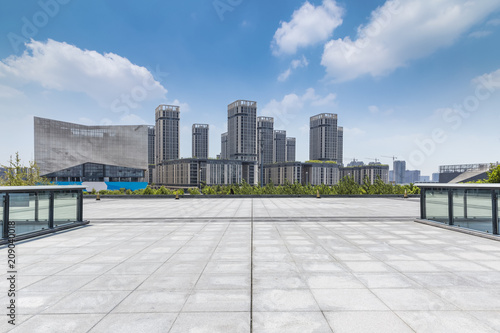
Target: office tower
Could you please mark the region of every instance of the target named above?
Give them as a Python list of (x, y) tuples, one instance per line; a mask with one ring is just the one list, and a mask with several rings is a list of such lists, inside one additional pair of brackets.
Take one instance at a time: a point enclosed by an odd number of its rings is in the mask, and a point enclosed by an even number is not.
[(343, 166), (343, 127), (338, 127), (337, 130), (338, 131), (337, 136), (338, 139), (337, 144), (337, 157), (336, 162), (341, 166)]
[(148, 129), (148, 183), (153, 183), (154, 172), (155, 166), (155, 127), (153, 126), (149, 126)]
[(287, 137), (289, 138), (286, 138), (286, 161), (291, 162), (297, 161), (296, 160), (296, 138), (291, 137)]
[(406, 162), (404, 161), (395, 160), (393, 163), (394, 177), (395, 183), (398, 184), (404, 184), (405, 180), (406, 172)]
[(179, 132), (180, 110), (179, 106), (163, 105), (159, 105), (155, 111), (156, 126), (155, 127), (155, 145), (156, 153), (155, 164), (157, 165), (162, 162), (179, 158)]
[(256, 139), (256, 127), (257, 102), (252, 101), (238, 100), (228, 105), (228, 154), (229, 159), (248, 161), (257, 161)]
[(285, 162), (286, 160), (286, 131), (282, 130), (275, 130), (273, 134), (273, 163), (281, 162)]
[(221, 150), (220, 159), (228, 159), (228, 133), (226, 132), (221, 134)]
[(258, 153), (257, 157), (259, 164), (269, 164), (273, 163), (273, 142), (274, 120), (272, 117), (257, 117), (257, 149)]
[(323, 113), (310, 118), (310, 150), (309, 152), (310, 160), (316, 160), (337, 161), (338, 143), (337, 114)]
[(194, 158), (207, 159), (209, 155), (209, 124), (193, 124), (192, 129), (192, 157)]

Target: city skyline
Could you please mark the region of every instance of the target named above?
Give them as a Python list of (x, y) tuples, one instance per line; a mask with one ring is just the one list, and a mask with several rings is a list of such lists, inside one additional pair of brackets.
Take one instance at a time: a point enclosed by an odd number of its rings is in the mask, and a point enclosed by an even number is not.
[(6, 164), (10, 156), (19, 151), (23, 160), (34, 159), (32, 116), (36, 116), (89, 125), (155, 124), (153, 110), (160, 104), (179, 105), (181, 110), (179, 155), (186, 158), (191, 155), (191, 125), (197, 122), (210, 125), (210, 157), (216, 157), (222, 133), (226, 132), (227, 105), (231, 100), (246, 99), (258, 102), (258, 116), (274, 117), (274, 129), (286, 129), (287, 136), (296, 138), (296, 160), (308, 160), (308, 117), (322, 113), (339, 114), (344, 128), (344, 162), (379, 158), (382, 163), (392, 165), (391, 155), (407, 162), (407, 170), (419, 169), (426, 176), (438, 171), (439, 165), (494, 162), (498, 160), (500, 140), (496, 126), (500, 116), (500, 51), (496, 43), (500, 28), (500, 4), (496, 1), (372, 1), (290, 1), (283, 3), (235, 1), (225, 7), (216, 7), (213, 2), (139, 4), (116, 2), (93, 4), (52, 0), (26, 4), (7, 2), (1, 4), (0, 45), (0, 118), (3, 126), (0, 136), (0, 164)]

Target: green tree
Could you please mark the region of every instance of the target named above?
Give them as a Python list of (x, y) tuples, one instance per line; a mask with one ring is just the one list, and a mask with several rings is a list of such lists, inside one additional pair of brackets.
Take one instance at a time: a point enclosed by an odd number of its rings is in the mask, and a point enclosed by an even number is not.
[(488, 172), (488, 177), (486, 181), (488, 183), (500, 183), (500, 165), (495, 166), (497, 167), (492, 166)]
[(14, 158), (11, 156), (8, 166), (2, 165), (0, 166), (5, 169), (5, 173), (0, 179), (0, 186), (24, 186), (47, 185), (51, 184), (47, 178), (40, 176), (40, 170), (38, 166), (35, 161), (30, 161), (27, 166), (23, 165), (20, 157), (17, 151)]

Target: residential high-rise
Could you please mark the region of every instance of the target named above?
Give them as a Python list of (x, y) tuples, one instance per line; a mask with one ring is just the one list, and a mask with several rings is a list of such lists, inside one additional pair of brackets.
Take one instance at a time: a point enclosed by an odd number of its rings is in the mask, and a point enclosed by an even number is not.
[(192, 157), (194, 158), (207, 159), (209, 155), (209, 124), (192, 124)]
[(258, 164), (268, 164), (273, 163), (273, 141), (274, 119), (271, 117), (257, 117), (257, 149), (258, 153), (257, 156)]
[(338, 127), (337, 130), (337, 153), (337, 157), (336, 162), (340, 165), (338, 166), (343, 166), (343, 127)]
[(318, 115), (317, 115), (310, 118), (310, 150), (309, 152), (310, 160), (331, 161), (338, 161), (338, 137), (337, 118), (337, 114), (323, 113)]
[(149, 126), (148, 129), (148, 182), (151, 183), (153, 182), (153, 177), (155, 166), (155, 127), (153, 126)]
[(286, 131), (282, 130), (275, 130), (273, 133), (273, 163), (284, 162), (286, 161)]
[(286, 140), (286, 161), (289, 162), (295, 162), (296, 160), (296, 138), (292, 137), (287, 137)]
[(228, 154), (229, 159), (248, 161), (257, 161), (257, 155), (256, 144), (257, 140), (256, 135), (257, 126), (256, 122), (257, 116), (257, 102), (253, 101), (238, 100), (228, 105)]
[(393, 163), (394, 176), (394, 180), (396, 184), (403, 184), (405, 183), (406, 169), (406, 163), (405, 161), (395, 160)]
[(179, 132), (180, 110), (179, 106), (165, 105), (159, 105), (155, 111), (156, 126), (155, 129), (155, 147), (156, 151), (155, 158), (155, 164), (157, 165), (162, 162), (179, 158)]
[(221, 134), (221, 150), (220, 159), (228, 159), (228, 133), (226, 132)]

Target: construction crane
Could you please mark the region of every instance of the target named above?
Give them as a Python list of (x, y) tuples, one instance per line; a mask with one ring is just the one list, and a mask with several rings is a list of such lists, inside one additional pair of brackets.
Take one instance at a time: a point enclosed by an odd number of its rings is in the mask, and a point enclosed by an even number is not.
[(392, 158), (393, 160), (393, 162), (399, 158), (395, 156), (382, 156), (380, 157), (388, 158)]

